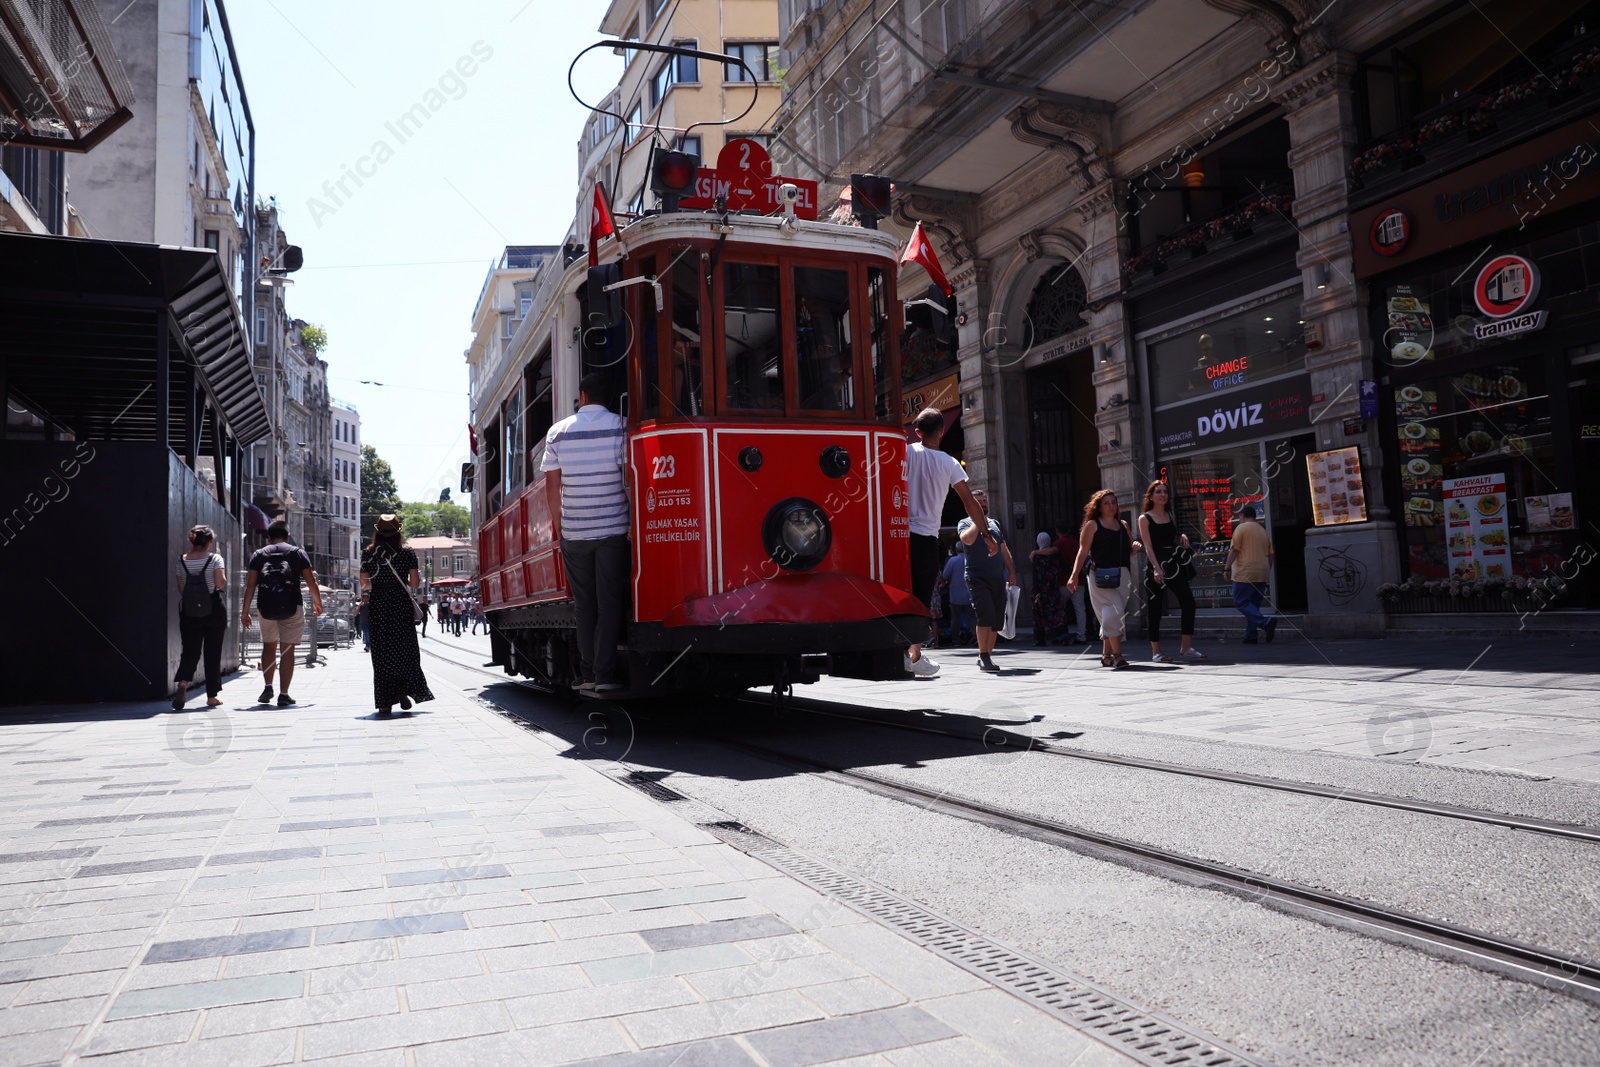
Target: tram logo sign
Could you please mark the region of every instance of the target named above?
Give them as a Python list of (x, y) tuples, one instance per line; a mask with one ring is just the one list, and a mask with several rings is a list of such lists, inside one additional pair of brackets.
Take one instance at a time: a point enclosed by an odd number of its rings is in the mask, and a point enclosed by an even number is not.
[(1383, 256), (1391, 256), (1399, 254), (1409, 243), (1413, 230), (1413, 226), (1410, 216), (1402, 209), (1391, 209), (1376, 216), (1371, 225), (1369, 235), (1369, 242), (1374, 252)]
[(1476, 340), (1486, 340), (1540, 330), (1545, 324), (1548, 312), (1528, 310), (1538, 296), (1540, 280), (1536, 265), (1530, 260), (1517, 255), (1505, 254), (1490, 260), (1478, 274), (1473, 287), (1474, 300), (1479, 311), (1490, 317), (1492, 321), (1475, 325), (1473, 332)]
[(727, 142), (719, 153), (716, 168), (698, 168), (693, 195), (680, 198), (679, 207), (685, 209), (712, 209), (718, 197), (726, 197), (728, 211), (754, 210), (764, 214), (774, 214), (784, 206), (778, 195), (780, 186), (786, 183), (795, 185), (800, 192), (794, 206), (796, 217), (812, 220), (817, 219), (818, 185), (816, 181), (778, 176), (773, 173), (770, 156), (762, 145), (749, 138), (736, 138)]
[(1540, 278), (1537, 269), (1532, 261), (1518, 255), (1506, 254), (1491, 259), (1479, 272), (1473, 286), (1473, 295), (1477, 307), (1483, 314), (1495, 319), (1501, 319), (1527, 311), (1537, 298)]

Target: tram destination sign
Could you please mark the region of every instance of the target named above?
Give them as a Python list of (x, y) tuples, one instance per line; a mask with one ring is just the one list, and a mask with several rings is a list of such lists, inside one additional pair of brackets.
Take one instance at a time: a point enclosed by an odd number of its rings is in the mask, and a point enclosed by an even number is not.
[(1194, 451), (1301, 432), (1311, 427), (1309, 375), (1301, 374), (1240, 389), (1231, 390), (1221, 396), (1173, 405), (1154, 412), (1153, 425), (1158, 453), (1162, 458)]
[(754, 210), (764, 214), (774, 214), (784, 206), (779, 196), (779, 188), (786, 183), (795, 185), (799, 193), (794, 206), (796, 217), (815, 221), (818, 213), (818, 185), (816, 181), (778, 176), (773, 173), (770, 155), (761, 144), (749, 138), (736, 138), (727, 142), (720, 151), (715, 168), (698, 168), (693, 195), (680, 198), (679, 207), (686, 209), (712, 209), (718, 197), (726, 197), (728, 211)]

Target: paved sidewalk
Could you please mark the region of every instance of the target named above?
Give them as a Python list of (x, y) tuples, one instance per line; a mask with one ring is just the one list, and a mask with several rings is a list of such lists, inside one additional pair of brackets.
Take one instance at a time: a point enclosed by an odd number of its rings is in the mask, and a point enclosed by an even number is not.
[(839, 1061), (862, 1065), (1123, 1064), (1123, 1056), (738, 851), (472, 700), (472, 678), (424, 659), (439, 699), (389, 721), (372, 719), (369, 666), (359, 650), (340, 650), (294, 679), (299, 708), (254, 707), (257, 673), (232, 676), (220, 711), (172, 713), (164, 704), (61, 709), (0, 716), (0, 837), (0, 1063), (33, 1064), (407, 1065), (609, 1063), (801, 1065)]
[[(1150, 663), (1148, 642), (1130, 641), (1124, 646), (1134, 669), (1114, 672), (1099, 666), (1100, 645), (1038, 649), (1021, 637), (996, 653), (1000, 676), (982, 674), (970, 649), (931, 649), (942, 670), (935, 678), (883, 683), (828, 679), (804, 689), (805, 695), (888, 707), (995, 713), (999, 719), (1043, 715), (1037, 737), (1058, 729), (1093, 727), (1467, 768), (1475, 770), (1600, 782), (1600, 661), (1590, 644), (1509, 636), (1505, 639), (1445, 640), (1423, 638), (1243, 645), (1196, 641), (1210, 661), (1170, 666)], [(1163, 646), (1175, 653), (1176, 638)]]

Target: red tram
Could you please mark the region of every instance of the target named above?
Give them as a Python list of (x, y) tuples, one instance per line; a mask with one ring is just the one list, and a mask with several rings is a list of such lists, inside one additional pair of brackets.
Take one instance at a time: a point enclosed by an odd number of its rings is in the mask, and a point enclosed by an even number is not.
[(718, 210), (669, 211), (634, 220), (601, 246), (600, 266), (547, 264), (535, 300), (531, 357), (504, 370), (481, 390), (474, 423), (507, 452), (484, 460), (507, 470), (480, 528), (481, 592), (491, 624), (495, 663), (554, 688), (565, 688), (577, 672), (574, 614), (539, 470), (547, 427), (573, 412), (580, 376), (605, 373), (628, 424), (627, 478), (631, 505), (632, 594), (624, 643), (626, 693), (722, 692), (816, 681), (822, 674), (875, 680), (903, 677), (902, 652), (927, 633), (927, 608), (910, 593), (908, 505), (899, 379), (896, 241), (874, 230), (798, 218), (791, 208), (774, 215)]

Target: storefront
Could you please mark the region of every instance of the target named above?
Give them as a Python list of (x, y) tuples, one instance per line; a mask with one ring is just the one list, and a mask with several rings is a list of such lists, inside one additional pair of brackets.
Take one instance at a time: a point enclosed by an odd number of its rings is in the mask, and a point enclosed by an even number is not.
[(1529, 589), (1559, 592), (1557, 606), (1600, 608), (1594, 546), (1600, 546), (1600, 232), (1593, 203), (1600, 194), (1600, 150), (1588, 119), (1580, 121), (1372, 206), (1352, 219), (1358, 276), (1369, 285), (1380, 378), (1386, 493), (1400, 519), (1400, 554), (1409, 592), (1428, 582), (1471, 583), (1486, 596), (1457, 599), (1453, 607), (1505, 610), (1521, 606)]
[(1139, 334), (1150, 381), (1150, 418), (1157, 472), (1171, 486), (1178, 523), (1197, 550), (1194, 592), (1201, 608), (1233, 608), (1231, 585), (1222, 574), (1235, 519), (1244, 504), (1254, 504), (1273, 539), (1278, 562), (1273, 577), (1272, 600), (1281, 610), (1298, 611), (1306, 608), (1305, 531), (1313, 524), (1305, 457), (1313, 451), (1310, 380), (1306, 371), (1298, 280), (1285, 281), (1221, 308)]

